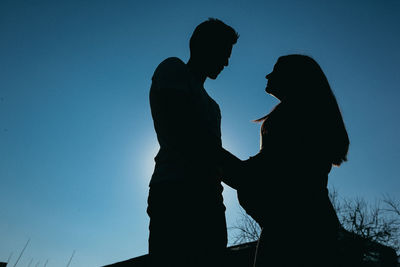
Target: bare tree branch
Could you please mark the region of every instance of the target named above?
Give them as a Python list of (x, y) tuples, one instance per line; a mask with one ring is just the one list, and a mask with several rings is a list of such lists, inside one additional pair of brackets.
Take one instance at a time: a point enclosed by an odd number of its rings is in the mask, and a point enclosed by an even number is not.
[[(331, 188), (329, 194), (332, 204), (344, 229), (363, 238), (365, 240), (379, 243), (383, 245), (391, 247), (396, 250), (399, 255), (400, 252), (400, 202), (393, 199), (388, 196), (384, 196), (382, 200), (377, 201), (373, 204), (368, 203), (362, 198), (340, 198), (336, 188)], [(238, 218), (233, 226), (229, 228), (233, 240), (233, 244), (239, 244), (258, 240), (261, 231), (260, 227), (241, 207)]]
[(257, 222), (255, 222), (240, 206), (239, 214), (238, 218), (233, 226), (229, 228), (229, 230), (233, 230), (232, 236), (233, 242), (233, 244), (239, 244), (248, 242), (257, 241), (259, 238), (261, 231), (261, 229)]

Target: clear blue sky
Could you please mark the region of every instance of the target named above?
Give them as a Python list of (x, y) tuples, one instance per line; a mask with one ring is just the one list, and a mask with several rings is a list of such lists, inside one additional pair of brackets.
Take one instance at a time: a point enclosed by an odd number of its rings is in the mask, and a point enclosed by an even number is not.
[[(205, 88), (221, 106), (223, 145), (244, 160), (257, 153), (259, 145), (259, 125), (250, 121), (267, 113), (278, 102), (264, 92), (266, 75), (281, 54), (303, 53), (313, 56), (323, 68), (337, 97), (351, 140), (349, 161), (331, 172), (330, 185), (337, 188), (342, 197), (362, 196), (372, 201), (386, 194), (399, 198), (400, 128), (399, 122), (400, 80), (400, 1), (198, 1), (21, 1), (0, 1), (0, 261), (4, 261), (14, 252), (10, 264), (14, 263), (27, 238), (32, 239), (19, 265), (26, 266), (33, 257), (33, 263), (49, 261), (48, 266), (66, 266), (72, 251), (77, 250), (71, 266), (97, 266), (127, 259), (147, 253), (148, 219), (145, 211), (148, 186), (158, 145), (153, 128), (148, 100), (150, 80), (155, 67), (166, 57), (176, 56), (186, 61), (189, 55), (188, 41), (195, 26), (209, 17), (220, 18), (240, 32), (240, 38), (233, 50), (230, 64), (216, 81), (206, 81)], [(232, 225), (237, 217), (238, 207), (235, 192), (225, 189), (228, 225)]]

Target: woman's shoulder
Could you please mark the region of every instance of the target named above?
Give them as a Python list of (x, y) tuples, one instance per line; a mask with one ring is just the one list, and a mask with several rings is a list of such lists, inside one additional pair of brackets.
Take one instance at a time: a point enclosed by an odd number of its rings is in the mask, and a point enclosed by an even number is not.
[(291, 114), (291, 113), (287, 107), (281, 103), (280, 103), (266, 116), (265, 117), (262, 123), (261, 128), (261, 135), (264, 135), (269, 134), (272, 132), (283, 131), (292, 125), (295, 118), (294, 117), (295, 114)]

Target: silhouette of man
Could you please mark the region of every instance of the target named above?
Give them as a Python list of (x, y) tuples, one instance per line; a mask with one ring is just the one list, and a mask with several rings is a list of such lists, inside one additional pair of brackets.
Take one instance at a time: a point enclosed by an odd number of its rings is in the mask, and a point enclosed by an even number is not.
[(220, 125), (221, 116), (218, 104), (208, 95), (203, 86), (206, 78), (215, 79), (228, 63), (233, 45), (237, 42), (238, 34), (234, 29), (217, 19), (209, 19), (196, 27), (190, 40), (190, 59), (186, 64), (179, 59), (174, 57), (164, 60), (155, 70), (150, 91), (150, 102), (152, 115), (160, 149), (155, 159), (156, 165), (150, 183), (147, 212), (150, 218), (149, 253), (155, 266), (220, 266), (227, 243), (227, 236), (225, 216), (225, 207), (223, 203), (221, 179), (219, 173), (220, 152), (222, 151)]

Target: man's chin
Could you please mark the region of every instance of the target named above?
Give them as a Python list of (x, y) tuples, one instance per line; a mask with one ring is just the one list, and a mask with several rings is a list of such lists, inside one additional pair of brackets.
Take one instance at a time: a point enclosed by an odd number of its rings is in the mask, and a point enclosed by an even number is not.
[(216, 73), (212, 73), (208, 75), (208, 79), (209, 78), (213, 80), (214, 80), (219, 76), (220, 72)]

